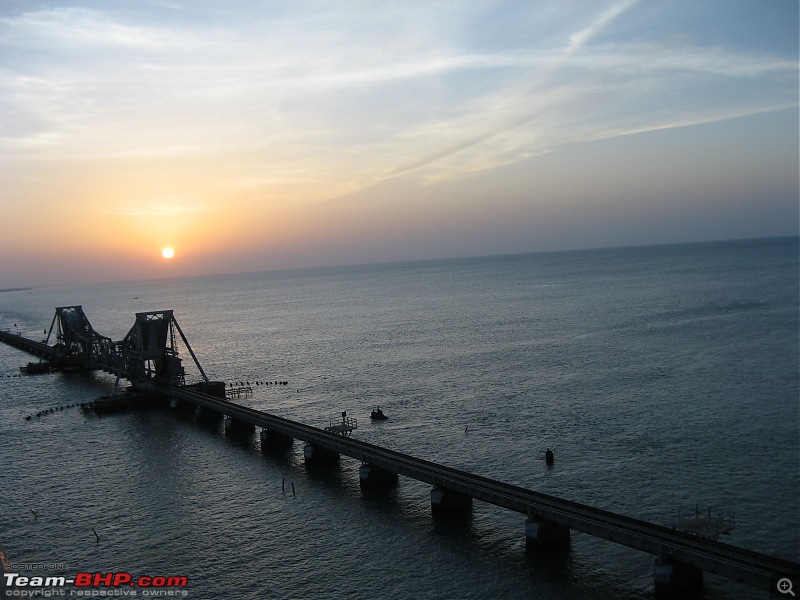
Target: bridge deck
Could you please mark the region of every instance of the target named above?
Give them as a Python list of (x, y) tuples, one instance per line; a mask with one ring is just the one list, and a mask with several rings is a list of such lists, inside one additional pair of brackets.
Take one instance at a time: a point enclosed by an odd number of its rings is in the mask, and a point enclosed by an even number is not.
[(21, 336), (20, 334), (14, 333), (7, 330), (0, 330), (0, 341), (24, 351), (30, 354), (49, 360), (55, 357), (55, 350), (51, 347), (44, 343), (35, 341)]
[(567, 526), (572, 529), (659, 556), (666, 556), (709, 572), (772, 591), (779, 578), (788, 577), (796, 581), (800, 580), (800, 565), (796, 563), (662, 526), (484, 477), (336, 434), (187, 389), (154, 385), (153, 390), (201, 406), (207, 407), (238, 419), (292, 438), (314, 444), (386, 470), (433, 485), (437, 485), (485, 502)]

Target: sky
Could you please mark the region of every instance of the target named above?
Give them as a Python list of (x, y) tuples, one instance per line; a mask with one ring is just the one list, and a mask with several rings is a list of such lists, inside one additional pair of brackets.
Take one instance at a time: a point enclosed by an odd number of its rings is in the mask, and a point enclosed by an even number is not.
[[(798, 234), (798, 0), (592, 0), (486, 1), (122, 0), (72, 1), (0, 0), (0, 288), (172, 277), (350, 264)], [(174, 248), (174, 258), (162, 257), (164, 247)]]

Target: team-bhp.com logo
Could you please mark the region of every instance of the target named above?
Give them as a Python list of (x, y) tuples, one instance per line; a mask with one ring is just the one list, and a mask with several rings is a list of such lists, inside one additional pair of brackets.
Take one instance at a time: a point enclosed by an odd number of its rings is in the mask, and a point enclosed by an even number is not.
[(88, 597), (111, 596), (119, 597), (130, 596), (172, 597), (189, 595), (186, 589), (188, 583), (187, 576), (146, 576), (134, 577), (130, 572), (116, 572), (104, 573), (78, 572), (73, 579), (62, 576), (24, 576), (17, 573), (4, 573), (6, 589), (5, 595), (21, 597), (81, 596)]

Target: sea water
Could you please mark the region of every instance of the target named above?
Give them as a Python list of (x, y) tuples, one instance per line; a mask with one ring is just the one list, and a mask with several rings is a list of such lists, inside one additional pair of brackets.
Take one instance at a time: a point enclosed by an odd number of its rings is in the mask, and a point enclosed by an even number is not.
[[(736, 514), (736, 531), (723, 541), (795, 561), (800, 557), (800, 431), (798, 399), (798, 238), (786, 238), (476, 258), (35, 289), (0, 293), (0, 327), (43, 340), (58, 306), (81, 305), (97, 332), (119, 341), (132, 326), (137, 312), (171, 309), (207, 376), (231, 384), (250, 383), (254, 394), (239, 403), (318, 427), (345, 412), (359, 421), (353, 437), (524, 487), (665, 525), (698, 503)], [(197, 424), (193, 416), (168, 410), (143, 410), (100, 416), (73, 407), (35, 416), (47, 409), (87, 402), (110, 391), (115, 379), (101, 373), (61, 373), (20, 378), (18, 368), (31, 357), (0, 343), (0, 543), (14, 565), (47, 565), (46, 575), (105, 572), (188, 577), (187, 597), (198, 599), (354, 598), (358, 599), (469, 598), (607, 599), (652, 597), (652, 556), (575, 532), (566, 551), (532, 554), (525, 551), (524, 516), (476, 501), (470, 516), (435, 520), (430, 513), (429, 486), (404, 478), (388, 491), (364, 493), (359, 487), (357, 462), (347, 458), (323, 470), (305, 467), (300, 441), (284, 453), (261, 453), (258, 436), (227, 436), (221, 424)], [(764, 598), (767, 593), (706, 574), (706, 598)], [(187, 352), (181, 353), (191, 382), (201, 376)], [(371, 423), (369, 411), (379, 404), (390, 420)], [(555, 466), (548, 469), (541, 457), (547, 447), (555, 451)]]

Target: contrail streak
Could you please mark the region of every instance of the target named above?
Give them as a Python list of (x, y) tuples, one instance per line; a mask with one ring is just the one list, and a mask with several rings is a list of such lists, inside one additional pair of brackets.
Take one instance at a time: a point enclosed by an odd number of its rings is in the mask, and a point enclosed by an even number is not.
[[(556, 71), (564, 66), (570, 58), (582, 49), (588, 41), (599, 33), (620, 16), (637, 4), (641, 0), (623, 0), (602, 13), (587, 27), (569, 37), (570, 42), (550, 69), (541, 75), (533, 85), (538, 85)], [(535, 113), (492, 130), (426, 156), (415, 162), (398, 167), (387, 173), (382, 179), (388, 179), (418, 170), (449, 156), (457, 154), (465, 150), (481, 144), (498, 136), (523, 127), (533, 121), (539, 114)]]

